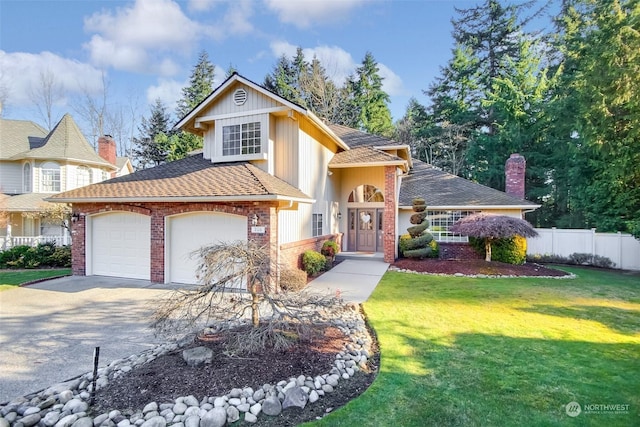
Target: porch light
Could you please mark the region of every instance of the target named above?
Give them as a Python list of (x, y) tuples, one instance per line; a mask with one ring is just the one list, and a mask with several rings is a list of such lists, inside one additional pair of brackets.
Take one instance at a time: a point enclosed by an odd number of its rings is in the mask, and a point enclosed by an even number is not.
[(78, 221), (80, 217), (80, 213), (76, 212), (74, 212), (71, 217), (72, 222), (74, 223)]
[(342, 215), (341, 212), (338, 212), (337, 215), (337, 219), (340, 220), (342, 219)]
[(259, 217), (256, 213), (252, 213), (254, 214), (250, 215), (250, 218), (252, 226), (257, 226), (259, 221)]

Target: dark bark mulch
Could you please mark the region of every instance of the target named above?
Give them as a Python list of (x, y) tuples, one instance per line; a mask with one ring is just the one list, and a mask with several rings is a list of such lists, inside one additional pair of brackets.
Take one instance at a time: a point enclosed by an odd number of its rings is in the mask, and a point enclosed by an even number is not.
[(406, 259), (398, 259), (393, 265), (398, 268), (421, 272), (425, 272), (437, 274), (454, 274), (458, 273), (466, 275), (476, 275), (480, 274), (489, 275), (520, 276), (547, 276), (560, 277), (569, 275), (569, 273), (555, 269), (546, 267), (535, 263), (526, 263), (522, 265), (514, 265), (494, 261), (490, 262), (478, 259), (466, 260), (417, 259)]

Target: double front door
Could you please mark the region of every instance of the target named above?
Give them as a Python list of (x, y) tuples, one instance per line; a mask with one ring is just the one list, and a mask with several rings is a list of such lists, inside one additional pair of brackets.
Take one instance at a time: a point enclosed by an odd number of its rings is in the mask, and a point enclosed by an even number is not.
[(375, 252), (382, 249), (383, 209), (379, 208), (356, 208), (348, 210), (349, 228), (348, 245), (349, 251), (358, 252)]

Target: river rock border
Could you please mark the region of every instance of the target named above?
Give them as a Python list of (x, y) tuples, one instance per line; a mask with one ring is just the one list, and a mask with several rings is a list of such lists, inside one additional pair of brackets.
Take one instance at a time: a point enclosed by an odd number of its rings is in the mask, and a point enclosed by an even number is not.
[[(347, 304), (339, 319), (331, 319), (331, 323), (342, 331), (351, 341), (337, 354), (331, 372), (314, 377), (302, 375), (295, 378), (284, 379), (276, 384), (265, 384), (258, 388), (233, 388), (227, 395), (207, 397), (199, 400), (194, 396), (179, 397), (173, 402), (151, 402), (128, 417), (116, 410), (93, 416), (89, 415), (93, 373), (87, 373), (75, 379), (52, 386), (40, 392), (15, 399), (0, 408), (0, 427), (167, 427), (221, 427), (242, 419), (248, 423), (256, 423), (259, 415), (276, 416), (289, 407), (303, 408), (308, 404), (312, 404), (333, 391), (340, 381), (347, 380), (366, 367), (371, 355), (372, 341), (359, 306), (355, 304)], [(139, 366), (188, 344), (184, 342), (162, 344), (154, 348), (124, 359), (115, 360), (105, 367), (99, 369), (96, 381), (96, 391)]]
[(408, 269), (404, 269), (398, 268), (394, 266), (390, 266), (388, 271), (393, 271), (397, 272), (421, 275), (441, 276), (456, 277), (481, 278), (496, 278), (501, 279), (528, 278), (551, 279), (574, 279), (578, 276), (572, 273), (562, 276), (532, 276), (510, 275), (487, 275), (483, 274), (471, 275), (466, 275), (462, 273), (456, 273), (452, 274), (442, 273), (418, 272), (413, 270)]

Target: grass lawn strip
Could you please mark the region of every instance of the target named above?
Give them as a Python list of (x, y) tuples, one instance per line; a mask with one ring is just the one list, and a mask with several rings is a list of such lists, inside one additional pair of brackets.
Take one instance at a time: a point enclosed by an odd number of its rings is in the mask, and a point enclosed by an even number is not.
[[(320, 422), (320, 425), (396, 425), (409, 426), (498, 425), (502, 426), (585, 425), (629, 426), (640, 420), (640, 395), (636, 386), (640, 383), (640, 285), (637, 278), (616, 272), (569, 268), (578, 278), (570, 281), (530, 278), (512, 280), (424, 276), (393, 272), (388, 272), (364, 307), (370, 321), (378, 336), (381, 350), (380, 374), (374, 383), (362, 396)], [(626, 413), (584, 413), (574, 418), (567, 415), (565, 405), (573, 400), (584, 406), (598, 404), (629, 405)]]
[(36, 269), (32, 270), (4, 270), (0, 271), (0, 291), (11, 289), (17, 286), (45, 279), (70, 275), (72, 271), (69, 269)]

